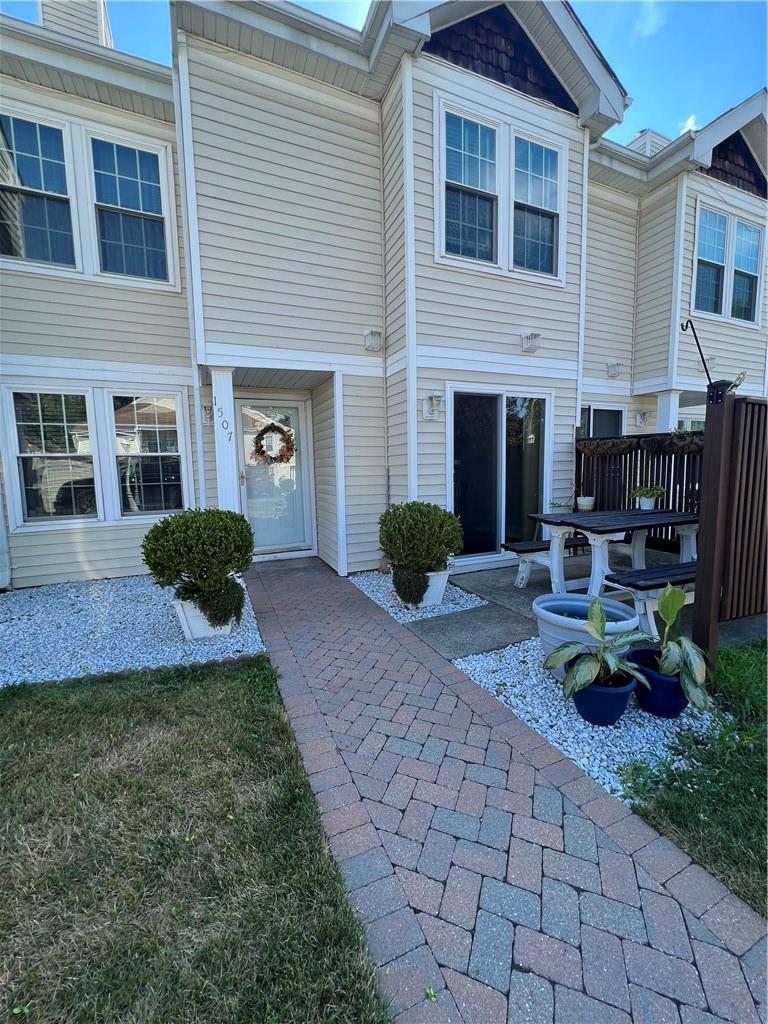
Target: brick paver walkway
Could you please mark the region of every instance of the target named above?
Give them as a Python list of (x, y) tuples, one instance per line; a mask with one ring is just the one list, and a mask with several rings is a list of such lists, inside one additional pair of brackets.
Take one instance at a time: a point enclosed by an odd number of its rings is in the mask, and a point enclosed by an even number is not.
[(318, 800), (330, 844), (364, 924), (382, 991), (398, 1024), (607, 1024), (632, 1021), (636, 1024), (761, 1024), (756, 1000), (765, 1001), (766, 922), (613, 797), (466, 676), (319, 561), (308, 559), (259, 565), (250, 575), (248, 586), (268, 655), (280, 674), (280, 688)]

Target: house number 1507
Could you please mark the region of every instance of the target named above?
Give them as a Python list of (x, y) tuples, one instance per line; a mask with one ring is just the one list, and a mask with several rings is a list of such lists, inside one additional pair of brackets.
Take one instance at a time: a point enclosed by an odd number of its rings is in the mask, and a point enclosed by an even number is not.
[(230, 443), (234, 432), (230, 429), (229, 419), (225, 418), (223, 408), (217, 404), (216, 396), (214, 394), (214, 404), (220, 428), (227, 434), (227, 438)]

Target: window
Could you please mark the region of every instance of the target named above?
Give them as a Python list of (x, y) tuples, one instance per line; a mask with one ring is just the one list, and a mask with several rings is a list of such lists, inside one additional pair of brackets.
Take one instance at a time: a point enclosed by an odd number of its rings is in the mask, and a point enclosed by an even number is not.
[(762, 229), (746, 222), (733, 215), (724, 215), (702, 206), (699, 212), (696, 254), (696, 277), (694, 297), (694, 310), (753, 324), (757, 320), (758, 296), (762, 250)]
[(734, 269), (731, 312), (733, 318), (751, 322), (755, 322), (761, 234), (760, 229), (736, 220), (735, 238)]
[(695, 306), (697, 310), (719, 314), (722, 312), (726, 245), (727, 217), (702, 208), (699, 224), (699, 234), (697, 246), (697, 273)]
[(562, 169), (568, 166), (568, 144), (552, 145), (517, 134), (517, 126), (510, 119), (484, 123), (484, 116), (447, 108), (449, 101), (438, 96), (436, 107), (435, 152), (435, 194), (438, 221), (435, 232), (435, 259), (439, 262), (466, 261), (473, 269), (511, 275), (534, 275), (540, 280), (563, 284), (564, 269), (560, 254), (565, 235)]
[(175, 397), (150, 396), (117, 396), (113, 397), (116, 455), (122, 515), (176, 511), (183, 508), (180, 454)]
[(63, 134), (60, 129), (20, 118), (2, 115), (0, 119), (0, 254), (17, 259), (73, 267), (75, 260), (70, 205), (68, 196)]
[(105, 272), (167, 281), (165, 233), (160, 182), (160, 162), (157, 154), (94, 138), (91, 140), (95, 183), (97, 227), (101, 270)]
[(515, 138), (513, 265), (518, 268), (550, 274), (555, 274), (558, 195), (558, 155), (556, 151), (521, 138)]
[(77, 516), (95, 517), (97, 513), (96, 494), (86, 398), (84, 394), (13, 392), (13, 405), (18, 447), (17, 454), (24, 521), (30, 521)]
[(623, 435), (624, 413), (623, 409), (595, 408), (583, 405), (580, 416), (580, 423), (576, 431), (576, 438), (599, 437), (617, 437)]
[(488, 262), (496, 262), (496, 134), (495, 129), (448, 112), (445, 119), (446, 144), (445, 229), (446, 249), (448, 253)]

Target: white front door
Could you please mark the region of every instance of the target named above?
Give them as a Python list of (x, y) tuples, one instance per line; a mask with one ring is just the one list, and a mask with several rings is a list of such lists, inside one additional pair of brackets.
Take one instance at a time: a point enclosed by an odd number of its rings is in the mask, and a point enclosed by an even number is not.
[(292, 402), (252, 400), (239, 400), (242, 510), (253, 528), (256, 554), (311, 549), (313, 545), (312, 508), (309, 468), (308, 426), (305, 403), (301, 401)]

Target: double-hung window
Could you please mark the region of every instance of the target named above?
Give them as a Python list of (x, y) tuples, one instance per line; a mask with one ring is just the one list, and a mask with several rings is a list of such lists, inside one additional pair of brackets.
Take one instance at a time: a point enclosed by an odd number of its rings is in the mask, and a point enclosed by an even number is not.
[(735, 215), (725, 215), (702, 206), (699, 211), (696, 247), (696, 265), (694, 307), (696, 311), (750, 323), (756, 322), (757, 316), (759, 283), (763, 244), (763, 232), (761, 228), (745, 221)]
[(97, 508), (93, 458), (86, 395), (75, 393), (43, 393), (27, 391), (17, 391), (12, 394), (17, 442), (17, 459), (24, 521), (32, 522), (49, 519), (77, 517), (96, 517)]
[(558, 153), (554, 150), (518, 137), (514, 141), (515, 156), (514, 171), (514, 218), (513, 263), (516, 268), (550, 274), (556, 273), (556, 258), (558, 203)]
[(94, 138), (91, 142), (95, 184), (96, 211), (100, 264), (102, 272), (161, 280), (168, 279), (159, 159), (158, 154)]
[(114, 395), (113, 402), (117, 470), (119, 483), (121, 512), (126, 516), (137, 514), (175, 511), (183, 508), (181, 465), (177, 419), (176, 400), (173, 396), (136, 396)]
[(492, 263), (496, 261), (496, 236), (497, 206), (496, 183), (496, 132), (493, 128), (447, 111), (445, 126), (445, 178), (445, 243), (447, 253)]
[(0, 115), (0, 255), (16, 259), (71, 267), (76, 266), (62, 129), (18, 117)]
[(560, 240), (562, 236), (562, 168), (567, 165), (567, 146), (550, 146), (520, 134), (513, 122), (502, 119), (489, 124), (469, 113), (446, 108), (438, 96), (438, 132), (435, 187), (441, 201), (437, 205), (441, 222), (436, 225), (436, 260), (448, 262), (460, 259), (474, 262), (480, 270), (492, 267), (496, 272), (533, 274), (541, 278), (562, 279)]

